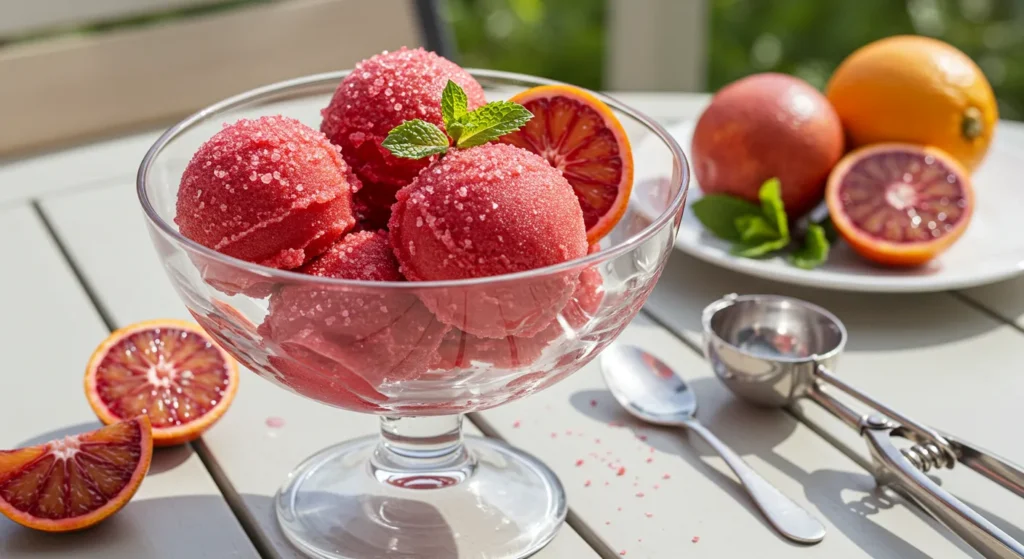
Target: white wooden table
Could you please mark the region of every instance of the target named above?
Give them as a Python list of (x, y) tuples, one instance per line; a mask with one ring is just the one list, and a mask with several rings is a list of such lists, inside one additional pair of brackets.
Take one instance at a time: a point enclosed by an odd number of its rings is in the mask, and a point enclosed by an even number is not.
[[(1024, 392), (1024, 278), (966, 292), (894, 296), (845, 294), (788, 287), (723, 271), (678, 253), (672, 257), (645, 311), (622, 336), (658, 355), (691, 381), (701, 399), (701, 418), (767, 478), (827, 523), (829, 534), (821, 544), (808, 548), (783, 541), (767, 527), (727, 467), (705, 446), (681, 433), (639, 425), (614, 406), (594, 363), (553, 388), (522, 401), (473, 416), (474, 426), (535, 454), (557, 471), (569, 493), (571, 517), (557, 539), (537, 556), (542, 559), (723, 557), (902, 558), (977, 557), (918, 509), (877, 488), (863, 466), (866, 452), (855, 434), (819, 410), (803, 405), (791, 411), (755, 409), (737, 401), (714, 379), (696, 348), (699, 310), (727, 291), (788, 293), (823, 304), (838, 314), (850, 328), (850, 348), (839, 369), (859, 386), (916, 417), (1024, 463), (1021, 396)], [(6, 256), (0, 283), (0, 343), (5, 359), (0, 378), (0, 448), (17, 447), (96, 425), (79, 387), (82, 368), (90, 352), (110, 328), (147, 318), (188, 316), (165, 277), (145, 231), (134, 188), (134, 173), (141, 158), (157, 131), (0, 164), (0, 252)], [(278, 389), (253, 375), (245, 375), (236, 402), (223, 420), (194, 445), (157, 452), (152, 472), (126, 509), (90, 532), (57, 536), (34, 533), (0, 518), (0, 557), (193, 558), (297, 557), (277, 528), (270, 501), (289, 470), (310, 454), (330, 444), (376, 430), (375, 418), (328, 408)], [(1024, 502), (963, 468), (940, 473), (944, 485), (1024, 541)], [(707, 97), (671, 94), (623, 94), (618, 97), (666, 123), (695, 116)], [(268, 428), (268, 416), (284, 418), (284, 428)], [(627, 468), (620, 477), (608, 462)]]

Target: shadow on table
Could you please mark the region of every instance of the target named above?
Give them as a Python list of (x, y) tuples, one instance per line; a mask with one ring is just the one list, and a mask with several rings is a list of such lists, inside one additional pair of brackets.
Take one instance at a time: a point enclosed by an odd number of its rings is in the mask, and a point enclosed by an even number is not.
[[(191, 445), (186, 444), (163, 448), (155, 448), (150, 470), (148, 475), (155, 476), (175, 468), (189, 459), (194, 452)], [(68, 426), (42, 433), (17, 444), (14, 448), (21, 448), (43, 444), (50, 441), (95, 430), (102, 427), (101, 422), (95, 421)]]
[(742, 274), (721, 268), (677, 252), (668, 262), (655, 292), (663, 295), (653, 297), (655, 305), (650, 304), (645, 308), (672, 326), (673, 331), (699, 334), (702, 330), (700, 314), (704, 306), (728, 293), (750, 294), (755, 293), (784, 295), (806, 300), (824, 307), (837, 315), (845, 324), (850, 334), (847, 351), (891, 351), (938, 346), (981, 335), (1003, 325), (947, 293), (912, 294), (848, 293), (785, 284)]
[(132, 500), (119, 512), (96, 526), (82, 531), (56, 534), (35, 531), (21, 526), (0, 516), (0, 557), (8, 558), (21, 557), (93, 559), (109, 559), (115, 557), (151, 558), (196, 556), (249, 558), (258, 556), (222, 498), (218, 495), (188, 496)]
[[(353, 557), (376, 557), (380, 548), (389, 549), (387, 557), (398, 559), (459, 559), (458, 549), (453, 532), (439, 511), (432, 506), (421, 502), (395, 498), (384, 498), (366, 495), (346, 495), (325, 492), (306, 496), (303, 501), (302, 510), (313, 512), (330, 510), (331, 514), (314, 523), (308, 524), (316, 533), (327, 534), (335, 543), (334, 552)], [(277, 519), (274, 499), (258, 495), (244, 494), (242, 498), (259, 525), (266, 530), (267, 544), (276, 549), (294, 549), (282, 531)]]
[[(917, 508), (887, 491), (877, 488), (871, 475), (826, 469), (807, 472), (774, 451), (775, 447), (787, 440), (800, 424), (798, 420), (783, 411), (754, 407), (730, 397), (722, 398), (722, 386), (714, 378), (699, 378), (688, 382), (701, 399), (708, 402), (708, 413), (697, 412), (701, 420), (741, 456), (756, 456), (799, 483), (804, 489), (804, 498), (814, 506), (812, 512), (827, 518), (828, 522), (872, 557), (882, 559), (930, 559), (929, 555), (893, 532), (877, 524), (870, 517), (895, 506), (906, 506), (935, 527), (937, 532), (970, 556), (978, 557), (976, 553)], [(717, 457), (716, 453), (695, 435), (690, 436), (678, 429), (650, 426), (634, 419), (617, 404), (609, 392), (601, 389), (576, 392), (569, 399), (576, 410), (598, 421), (620, 425), (631, 430), (644, 442), (662, 452), (679, 456), (693, 468), (703, 473), (761, 521), (768, 530), (774, 530), (765, 520), (737, 479), (709, 465), (703, 458)], [(862, 495), (850, 502), (849, 491)]]
[[(203, 556), (248, 558), (259, 556), (220, 496), (182, 496), (133, 500), (121, 511), (95, 527), (77, 532), (51, 534), (28, 529), (0, 516), (0, 557), (74, 557), (78, 559), (108, 559), (112, 557), (183, 557), (198, 550), (181, 543), (183, 537), (201, 547)], [(383, 499), (362, 495), (354, 497), (325, 493), (307, 500), (307, 510), (329, 509), (339, 512), (328, 517), (315, 529), (337, 535), (337, 550), (356, 557), (374, 557), (377, 546), (391, 547), (387, 557), (398, 559), (458, 559), (454, 534), (437, 509), (419, 502), (397, 499)], [(246, 494), (241, 497), (258, 525), (255, 533), (257, 544), (275, 549), (274, 556), (299, 559), (302, 555), (288, 541), (278, 526), (273, 499), (266, 496)], [(384, 526), (388, 523), (401, 523), (400, 531)]]

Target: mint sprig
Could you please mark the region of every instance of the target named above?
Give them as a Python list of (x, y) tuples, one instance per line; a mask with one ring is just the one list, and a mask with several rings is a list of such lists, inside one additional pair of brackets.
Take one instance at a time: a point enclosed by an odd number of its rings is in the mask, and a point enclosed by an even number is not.
[(803, 246), (790, 255), (790, 261), (793, 265), (805, 269), (811, 269), (821, 265), (827, 260), (830, 249), (830, 243), (827, 237), (826, 229), (821, 225), (812, 223), (808, 225), (804, 240)]
[[(765, 182), (759, 189), (759, 205), (733, 196), (717, 194), (704, 196), (692, 205), (692, 210), (700, 222), (714, 235), (732, 243), (731, 254), (746, 258), (762, 258), (792, 247), (795, 243), (791, 235), (788, 218), (781, 197), (781, 183), (776, 177)], [(821, 265), (827, 260), (829, 252), (831, 223), (826, 219), (823, 223), (810, 223), (801, 244), (790, 253), (789, 260), (793, 265), (805, 269), (811, 269)]]
[(467, 148), (482, 145), (521, 128), (532, 118), (533, 114), (521, 105), (507, 101), (497, 101), (489, 103), (472, 111), (468, 111), (468, 99), (463, 89), (450, 79), (442, 93), (440, 105), (443, 123), (447, 134), (434, 124), (417, 119), (404, 122), (390, 131), (382, 145), (398, 157), (417, 159), (446, 153), (450, 147)]
[(442, 93), (441, 106), (443, 122), (446, 129), (450, 129), (451, 125), (463, 117), (468, 111), (468, 99), (463, 89), (454, 82), (449, 79)]
[(418, 159), (436, 154), (441, 154), (447, 151), (449, 144), (448, 137), (437, 126), (419, 119), (414, 119), (403, 123), (391, 130), (382, 145), (397, 156), (405, 158)]

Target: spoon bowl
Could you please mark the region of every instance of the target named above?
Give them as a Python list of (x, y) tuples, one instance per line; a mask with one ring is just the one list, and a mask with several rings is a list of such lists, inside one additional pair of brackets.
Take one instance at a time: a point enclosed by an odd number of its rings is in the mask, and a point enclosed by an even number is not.
[[(606, 385), (619, 404), (635, 417), (649, 423), (681, 426), (697, 412), (697, 396), (680, 377), (668, 366), (642, 349), (627, 345), (613, 344), (602, 353), (602, 368)], [(648, 371), (648, 374), (615, 374), (615, 371)]]

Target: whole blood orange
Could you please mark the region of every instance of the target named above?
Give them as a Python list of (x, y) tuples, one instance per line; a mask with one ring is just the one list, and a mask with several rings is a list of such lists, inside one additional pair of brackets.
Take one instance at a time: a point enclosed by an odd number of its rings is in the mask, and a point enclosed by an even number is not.
[(147, 415), (152, 425), (152, 437), (155, 446), (166, 446), (184, 443), (196, 439), (223, 415), (235, 396), (238, 385), (238, 374), (236, 362), (197, 325), (178, 320), (158, 320), (138, 323), (115, 331), (96, 349), (89, 361), (85, 376), (85, 391), (90, 405), (101, 421), (110, 424), (139, 415)]
[(120, 510), (135, 494), (150, 466), (153, 450), (150, 422), (145, 415), (93, 431), (18, 450), (0, 451), (0, 513), (14, 521), (30, 528), (52, 532), (65, 532), (93, 526)]
[(573, 188), (583, 211), (588, 243), (593, 244), (605, 236), (618, 223), (626, 209), (633, 184), (633, 159), (629, 140), (619, 120), (605, 103), (583, 89), (567, 85), (548, 85), (531, 88), (513, 96), (510, 100), (527, 108), (535, 117), (519, 130), (501, 137), (499, 141), (512, 144), (542, 156), (553, 166), (559, 169)]
[(858, 254), (876, 263), (893, 266), (915, 266), (927, 262), (951, 246), (966, 230), (974, 210), (974, 193), (968, 173), (953, 157), (938, 149), (907, 144), (876, 144), (853, 151), (838, 164), (829, 178), (826, 193), (827, 206), (836, 229)]
[(951, 45), (935, 39), (918, 36), (895, 36), (873, 42), (855, 51), (840, 64), (828, 83), (825, 93), (838, 112), (853, 147), (882, 142), (901, 142), (936, 146), (952, 155), (970, 171), (976, 168), (988, 150), (998, 119), (997, 103), (992, 88), (980, 69), (968, 56)]
[(758, 203), (759, 188), (767, 180), (776, 176), (780, 181), (782, 199), (789, 217), (798, 217), (814, 208), (821, 200), (829, 172), (842, 155), (844, 147), (843, 133), (839, 118), (825, 97), (809, 84), (795, 77), (774, 73), (764, 73), (745, 77), (728, 85), (716, 93), (696, 124), (692, 140), (692, 156), (695, 176), (704, 194), (727, 194)]

